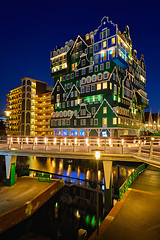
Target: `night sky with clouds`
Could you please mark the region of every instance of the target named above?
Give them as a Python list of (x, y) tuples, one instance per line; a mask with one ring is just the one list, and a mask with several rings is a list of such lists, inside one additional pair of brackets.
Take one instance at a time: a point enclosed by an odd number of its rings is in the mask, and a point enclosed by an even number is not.
[(154, 112), (160, 111), (160, 51), (160, 6), (157, 1), (146, 1), (142, 0), (128, 1), (100, 1), (83, 1), (62, 1), (48, 0), (42, 1), (32, 0), (13, 0), (1, 1), (0, 2), (0, 93), (0, 113), (2, 114), (6, 107), (6, 94), (12, 89), (21, 85), (21, 79), (26, 76), (42, 81), (44, 81), (53, 86), (54, 81), (50, 76), (50, 53), (57, 45), (64, 46), (65, 42), (75, 38), (79, 35), (83, 35), (96, 29), (100, 25), (102, 17), (108, 16), (111, 21), (117, 24), (120, 31), (124, 31), (127, 24), (130, 28), (130, 32), (133, 48), (137, 50), (139, 59), (142, 53), (145, 59), (147, 78), (146, 83), (147, 85), (146, 90), (148, 94), (149, 102), (149, 108)]

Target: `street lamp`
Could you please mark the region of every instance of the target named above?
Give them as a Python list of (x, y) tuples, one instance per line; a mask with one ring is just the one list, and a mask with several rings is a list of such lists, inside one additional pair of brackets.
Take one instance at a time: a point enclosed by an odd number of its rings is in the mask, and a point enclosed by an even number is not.
[(100, 152), (98, 151), (95, 152), (95, 157), (97, 161), (97, 236), (99, 233), (99, 194), (98, 179), (98, 164), (100, 157)]

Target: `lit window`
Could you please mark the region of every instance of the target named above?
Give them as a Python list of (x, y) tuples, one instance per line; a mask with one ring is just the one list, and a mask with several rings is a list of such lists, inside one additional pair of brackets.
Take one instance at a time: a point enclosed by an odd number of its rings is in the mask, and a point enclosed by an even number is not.
[(112, 83), (110, 83), (110, 88), (112, 91)]
[(115, 38), (116, 37), (112, 38), (111, 42), (113, 46), (114, 43), (115, 45)]
[(103, 118), (103, 126), (107, 126), (107, 118)]
[(74, 71), (74, 64), (72, 64), (72, 71)]
[(90, 39), (89, 38), (89, 34), (86, 34), (86, 40)]
[(117, 124), (117, 118), (113, 118), (113, 123), (114, 125)]
[(118, 124), (121, 124), (121, 118), (118, 118)]
[(106, 114), (107, 112), (107, 107), (103, 107), (103, 114)]
[(101, 83), (99, 84), (97, 84), (97, 90), (101, 90)]
[(104, 41), (103, 44), (103, 48), (107, 47), (106, 46), (106, 41)]
[(107, 87), (107, 82), (103, 83), (103, 89), (106, 89)]

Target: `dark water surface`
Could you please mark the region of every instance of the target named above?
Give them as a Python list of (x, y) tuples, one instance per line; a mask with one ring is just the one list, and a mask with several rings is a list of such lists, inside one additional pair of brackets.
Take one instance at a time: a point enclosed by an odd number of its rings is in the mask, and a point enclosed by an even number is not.
[[(20, 175), (24, 172), (22, 170), (27, 165), (29, 165), (29, 169), (33, 169), (28, 174), (33, 177), (36, 176), (38, 171), (48, 172), (54, 177), (52, 174), (57, 174), (55, 177), (64, 179), (66, 183), (65, 187), (62, 189), (34, 214), (26, 220), (18, 224), (14, 227), (0, 235), (0, 239), (8, 240), (9, 239), (16, 239), (20, 240), (27, 239), (63, 239), (78, 240), (78, 231), (81, 227), (87, 231), (88, 238), (96, 228), (96, 189), (97, 165), (96, 161), (76, 159), (77, 160), (67, 159), (60, 159), (36, 157), (18, 157), (17, 162), (17, 174)], [(113, 199), (118, 199), (118, 189), (130, 174), (139, 164), (137, 163), (132, 163), (114, 162), (112, 171)], [(100, 213), (99, 223), (103, 220), (107, 212), (104, 211), (103, 200), (104, 202), (104, 182), (103, 165), (101, 161), (99, 163), (98, 179), (101, 184), (99, 191)]]

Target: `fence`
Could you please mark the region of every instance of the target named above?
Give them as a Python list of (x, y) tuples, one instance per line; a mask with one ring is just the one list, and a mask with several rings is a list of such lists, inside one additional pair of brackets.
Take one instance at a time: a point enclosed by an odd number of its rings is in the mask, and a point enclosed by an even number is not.
[(123, 184), (120, 188), (119, 191), (119, 200), (121, 200), (125, 193), (133, 182), (142, 171), (144, 171), (145, 168), (145, 164), (143, 164), (141, 165), (132, 172), (132, 173)]

